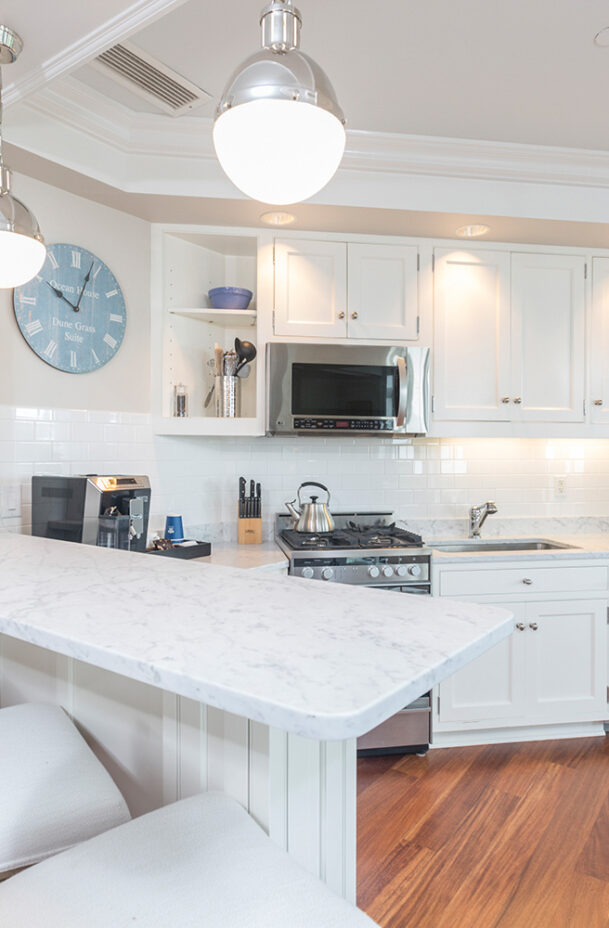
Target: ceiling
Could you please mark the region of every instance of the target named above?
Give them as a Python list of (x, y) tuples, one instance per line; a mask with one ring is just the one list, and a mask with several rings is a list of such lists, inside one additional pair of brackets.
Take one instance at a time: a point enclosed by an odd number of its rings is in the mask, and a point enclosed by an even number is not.
[[(604, 0), (533, 2), (526, 0), (386, 0), (380, 5), (361, 0), (297, 0), (303, 16), (302, 49), (320, 62), (332, 80), (351, 129), (592, 149), (609, 151), (609, 127), (604, 103), (609, 93), (609, 48), (598, 48), (593, 41), (596, 32), (609, 25), (609, 4)], [(259, 46), (258, 14), (263, 0), (232, 0), (230, 5), (209, 0), (187, 0), (129, 37), (132, 41), (217, 98), (232, 69)], [(85, 65), (74, 72), (75, 76), (140, 112), (147, 105)], [(103, 4), (100, 0), (78, 5), (80, 17)], [(27, 31), (38, 44), (43, 39), (38, 23)], [(209, 116), (214, 106), (208, 105), (192, 115)], [(121, 5), (119, 0), (102, 0), (105, 7)]]

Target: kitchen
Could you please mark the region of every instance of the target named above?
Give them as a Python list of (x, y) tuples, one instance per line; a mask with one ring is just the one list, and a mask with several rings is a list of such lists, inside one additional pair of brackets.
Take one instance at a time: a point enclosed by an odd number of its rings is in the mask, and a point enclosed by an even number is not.
[[(425, 883), (426, 861), (417, 858), (419, 893), (411, 918), (403, 882), (387, 904), (380, 885), (395, 878), (391, 842), (383, 846), (376, 799), (385, 784), (395, 797), (428, 766), (429, 781), (444, 757), (528, 757), (533, 745), (569, 745), (594, 764), (607, 716), (607, 434), (606, 430), (607, 264), (603, 139), (588, 126), (587, 146), (575, 144), (581, 113), (559, 131), (554, 113), (507, 138), (498, 127), (500, 102), (481, 127), (450, 125), (456, 99), (426, 128), (423, 107), (406, 117), (372, 112), (364, 93), (360, 110), (323, 30), (337, 42), (345, 14), (365, 47), (365, 7), (303, 8), (302, 48), (329, 72), (348, 119), (347, 151), (336, 175), (311, 201), (271, 205), (242, 196), (217, 163), (210, 132), (216, 105), (232, 69), (257, 47), (257, 11), (243, 6), (237, 41), (224, 17), (193, 0), (184, 4), (143, 4), (137, 31), (124, 11), (123, 34), (110, 32), (72, 58), (59, 54), (46, 83), (39, 26), (16, 8), (12, 19), (25, 49), (5, 75), (4, 145), (16, 195), (34, 213), (59, 269), (48, 279), (49, 317), (71, 320), (86, 274), (101, 269), (115, 329), (83, 333), (84, 344), (107, 362), (94, 367), (67, 353), (63, 369), (45, 355), (51, 336), (32, 327), (30, 282), (1, 292), (0, 521), (4, 539), (32, 543), (34, 475), (147, 475), (151, 489), (146, 543), (166, 534), (166, 517), (181, 514), (185, 537), (211, 544), (211, 557), (199, 563), (156, 557), (147, 568), (174, 589), (175, 605), (159, 597), (175, 622), (187, 586), (204, 603), (213, 570), (261, 568), (223, 575), (260, 619), (274, 584), (286, 584), (305, 603), (381, 603), (387, 627), (443, 598), (510, 618), (510, 634), (437, 677), (411, 699), (431, 693), (431, 748), (424, 758), (402, 754), (360, 758), (360, 833), (380, 835), (360, 850), (361, 907), (380, 925), (440, 924), (430, 896), (442, 882)], [(64, 627), (53, 609), (25, 621), (12, 598), (13, 577), (30, 587), (37, 579), (15, 550), (3, 561), (1, 706), (31, 703), (61, 705), (84, 733), (137, 817), (213, 788), (237, 799), (289, 855), (338, 894), (355, 901), (354, 738), (307, 727), (303, 720), (270, 721), (269, 694), (251, 686), (246, 707), (217, 694), (236, 683), (218, 679), (205, 699), (196, 699), (202, 668), (182, 669), (190, 683), (155, 685), (155, 674), (171, 672), (151, 657), (149, 669), (116, 670), (124, 655), (85, 661), (81, 649), (101, 647), (93, 628)], [(287, 431), (272, 421), (273, 403), (291, 392), (273, 380), (276, 350), (287, 343), (306, 363), (378, 353), (429, 351), (416, 392), (425, 423), (380, 435), (381, 412), (351, 413), (363, 435), (322, 435), (306, 422)], [(365, 585), (408, 586), (400, 569), (427, 555), (432, 597), (387, 597), (384, 592), (284, 576), (291, 555), (275, 544), (276, 518), (309, 481), (329, 487), (332, 519), (393, 521), (425, 542), (402, 555), (367, 553)], [(190, 112), (174, 117), (89, 59), (122, 41), (202, 88), (207, 80), (199, 49), (202, 21), (211, 23), (205, 51), (216, 87)], [(582, 827), (562, 912), (553, 911), (546, 893), (533, 889), (519, 913), (481, 915), (470, 896), (459, 911), (477, 912), (475, 925), (526, 924), (527, 905), (543, 905), (547, 924), (604, 924), (606, 868), (584, 866), (589, 833)], [(238, 415), (218, 415), (216, 346), (229, 353), (237, 340), (257, 347), (247, 377), (240, 378)], [(579, 24), (578, 47), (592, 69), (603, 70), (602, 9), (589, 9)], [(454, 11), (442, 10), (456, 31), (475, 28), (480, 40), (497, 26), (489, 9), (472, 2), (460, 22)], [(409, 50), (417, 34), (431, 55), (434, 15), (393, 5), (392, 16), (408, 18)], [(216, 287), (238, 287), (254, 294), (246, 308), (217, 309), (207, 294)], [(261, 491), (260, 517), (238, 519), (240, 477)], [(362, 683), (352, 715), (390, 684), (377, 665), (377, 679)], [(522, 539), (555, 548), (484, 552), (480, 543)], [(470, 540), (470, 509), (487, 501), (498, 508), (479, 525), (482, 541)], [(338, 429), (351, 416), (328, 406), (313, 413)], [(554, 26), (560, 48), (570, 47), (567, 8)], [(134, 610), (121, 561), (107, 567)], [(152, 611), (153, 576), (137, 587), (145, 608)], [(300, 501), (326, 501), (324, 489), (304, 487)], [(455, 62), (447, 20), (442, 28), (442, 53)], [(521, 860), (531, 871), (543, 827)], [(255, 530), (263, 543), (238, 545), (239, 531)], [(81, 40), (100, 24), (90, 20), (69, 41)], [(399, 823), (398, 841), (415, 828), (414, 817)], [(78, 576), (98, 562), (75, 560), (71, 568)], [(607, 784), (593, 804), (600, 823)], [(62, 571), (45, 556), (34, 570)], [(97, 551), (130, 563), (140, 555)], [(585, 909), (580, 883), (598, 902)], [(495, 10), (508, 36), (515, 24)], [(332, 635), (322, 639), (329, 669)], [(530, 10), (538, 36), (547, 28)], [(453, 822), (460, 800), (443, 811)], [(310, 709), (322, 717), (322, 697)], [(290, 418), (311, 420), (304, 408)], [(436, 660), (455, 660), (448, 648)]]

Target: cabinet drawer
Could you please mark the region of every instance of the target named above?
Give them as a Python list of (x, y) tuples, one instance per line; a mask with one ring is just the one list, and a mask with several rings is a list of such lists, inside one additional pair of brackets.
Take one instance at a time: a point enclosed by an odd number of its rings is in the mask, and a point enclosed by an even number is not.
[(440, 573), (439, 595), (457, 597), (461, 595), (504, 595), (586, 591), (607, 590), (607, 569), (603, 566), (571, 567), (565, 568), (558, 566), (540, 568), (523, 565), (522, 567), (484, 570), (480, 569), (446, 570)]

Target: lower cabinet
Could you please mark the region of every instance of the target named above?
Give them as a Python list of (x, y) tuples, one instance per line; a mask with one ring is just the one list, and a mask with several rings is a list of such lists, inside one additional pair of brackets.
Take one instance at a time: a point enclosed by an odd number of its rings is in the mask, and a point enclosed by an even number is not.
[(597, 599), (566, 599), (562, 597), (540, 601), (516, 602), (500, 601), (496, 603), (513, 611), (515, 628), (512, 636), (443, 682), (436, 691), (434, 730), (439, 732), (599, 721), (607, 718), (607, 601)]

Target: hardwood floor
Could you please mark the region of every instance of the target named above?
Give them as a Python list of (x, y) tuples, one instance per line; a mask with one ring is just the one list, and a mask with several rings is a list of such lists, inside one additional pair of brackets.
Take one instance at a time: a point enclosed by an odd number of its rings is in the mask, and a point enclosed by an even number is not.
[(609, 928), (609, 737), (434, 750), (424, 756), (365, 758), (358, 761), (358, 905), (384, 928)]

